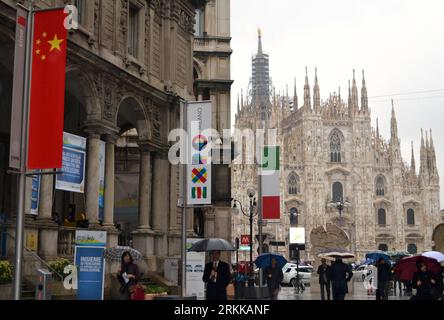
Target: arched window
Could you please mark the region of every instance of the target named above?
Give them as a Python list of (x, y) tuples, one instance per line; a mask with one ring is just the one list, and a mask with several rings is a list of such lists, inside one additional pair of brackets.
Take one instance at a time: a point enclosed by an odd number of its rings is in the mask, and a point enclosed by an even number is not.
[(417, 252), (417, 248), (416, 244), (414, 244), (410, 243), (409, 245), (408, 243), (407, 250), (410, 254), (416, 254)]
[(336, 130), (334, 130), (330, 137), (330, 161), (333, 162), (341, 162), (341, 139), (340, 132)]
[(411, 208), (410, 207), (407, 211), (407, 224), (410, 225), (415, 225), (415, 217), (414, 210)]
[(288, 194), (291, 195), (296, 195), (300, 193), (300, 183), (299, 176), (295, 173), (291, 173), (288, 178)]
[(387, 244), (381, 244), (378, 246), (378, 250), (382, 251), (386, 251), (384, 252), (388, 251), (388, 247)]
[(334, 182), (332, 188), (332, 200), (335, 202), (342, 202), (343, 200), (343, 188), (342, 183), (338, 182)]
[(376, 196), (384, 196), (385, 194), (385, 180), (383, 176), (378, 176), (376, 180), (375, 186), (375, 190)]
[(291, 208), (290, 211), (290, 225), (293, 226), (297, 226), (298, 224), (298, 212), (297, 208)]
[(378, 224), (380, 225), (384, 225), (385, 227), (386, 223), (386, 212), (384, 208), (380, 208), (379, 210), (378, 208)]

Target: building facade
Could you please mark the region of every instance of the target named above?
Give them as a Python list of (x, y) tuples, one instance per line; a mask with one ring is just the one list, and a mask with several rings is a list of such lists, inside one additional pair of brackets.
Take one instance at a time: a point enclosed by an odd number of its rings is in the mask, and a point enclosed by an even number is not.
[[(36, 244), (27, 248), (26, 253), (50, 261), (60, 257), (72, 258), (77, 219), (84, 214), (89, 223), (89, 229), (108, 231), (108, 246), (131, 245), (143, 253), (148, 271), (162, 272), (164, 259), (168, 257), (180, 257), (181, 239), (181, 209), (177, 207), (179, 187), (179, 167), (169, 163), (167, 156), (170, 145), (168, 138), (169, 131), (180, 126), (180, 100), (196, 100), (196, 92), (206, 92), (214, 102), (215, 118), (219, 128), (230, 126), (229, 22), (229, 1), (214, 1), (180, 0), (95, 0), (52, 0), (36, 2), (37, 9), (75, 4), (79, 10), (79, 29), (69, 31), (66, 80), (65, 119), (64, 131), (87, 138), (85, 193), (78, 193), (56, 190), (53, 176), (42, 176), (40, 190), (38, 215), (31, 215), (29, 201), (27, 207), (25, 241), (29, 238), (35, 239)], [(8, 168), (16, 7), (16, 2), (28, 4), (24, 1), (1, 0), (0, 5), (0, 86), (1, 90), (0, 145), (0, 209), (3, 225), (7, 226), (7, 246), (2, 254), (8, 258), (14, 256), (15, 217), (17, 213), (17, 178), (7, 173)], [(196, 10), (204, 9), (208, 16), (206, 20), (211, 37), (194, 38)], [(104, 206), (99, 210), (99, 177), (100, 147), (105, 142)], [(193, 230), (194, 214), (188, 214), (189, 236), (197, 236)], [(217, 224), (206, 229), (209, 236), (217, 229)], [(224, 44), (222, 50), (213, 48), (214, 41)], [(222, 170), (219, 179), (229, 184), (230, 175), (224, 178)], [(219, 202), (212, 211), (227, 205)], [(31, 185), (29, 180), (27, 198), (30, 198)], [(34, 269), (24, 269), (25, 273), (34, 273)], [(220, 223), (229, 223), (227, 215)], [(196, 80), (195, 72), (199, 72), (200, 82)], [(200, 68), (195, 67), (201, 59)]]
[[(311, 231), (320, 226), (325, 226), (329, 223), (335, 224), (345, 232), (350, 242), (350, 248), (360, 259), (364, 257), (366, 252), (377, 250), (402, 250), (414, 253), (431, 250), (433, 246), (432, 236), (434, 228), (441, 222), (439, 197), (440, 187), (432, 132), (421, 132), (420, 160), (418, 172), (413, 152), (409, 164), (402, 159), (395, 110), (392, 101), (391, 118), (391, 137), (386, 141), (379, 133), (379, 128), (373, 129), (371, 125), (371, 111), (369, 107), (367, 89), (363, 71), (360, 97), (354, 71), (347, 97), (343, 99), (340, 91), (332, 93), (325, 100), (321, 100), (320, 87), (316, 69), (312, 90), (306, 71), (303, 100), (299, 102), (295, 85), (293, 97), (289, 97), (288, 90), (277, 95), (269, 79), (255, 79), (260, 69), (268, 71), (268, 67), (261, 62), (268, 61), (268, 56), (263, 56), (260, 33), (258, 54), (253, 60), (253, 72), (250, 87), (246, 97), (241, 97), (237, 110), (235, 128), (239, 130), (265, 128), (277, 129), (277, 143), (280, 147), (280, 175), (281, 223), (264, 225), (263, 231), (266, 236), (265, 243), (272, 241), (284, 241), (287, 246), (268, 249), (288, 255), (289, 227), (304, 227), (306, 234), (306, 249), (301, 257), (310, 260), (315, 258), (311, 241)], [(247, 204), (246, 189), (251, 188), (258, 190), (256, 165), (238, 163), (232, 166), (233, 198)], [(238, 216), (233, 225), (233, 237), (249, 233), (247, 217)], [(260, 85), (269, 83), (268, 94), (264, 101), (257, 92), (266, 92)], [(341, 201), (346, 207), (339, 213), (336, 204)]]

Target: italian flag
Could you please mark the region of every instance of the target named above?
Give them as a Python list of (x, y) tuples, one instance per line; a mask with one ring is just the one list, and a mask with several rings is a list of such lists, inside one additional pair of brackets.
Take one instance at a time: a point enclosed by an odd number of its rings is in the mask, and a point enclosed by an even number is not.
[(262, 216), (263, 220), (280, 220), (280, 187), (279, 156), (280, 150), (278, 146), (265, 146), (264, 149), (262, 162), (260, 173), (261, 177), (262, 206)]

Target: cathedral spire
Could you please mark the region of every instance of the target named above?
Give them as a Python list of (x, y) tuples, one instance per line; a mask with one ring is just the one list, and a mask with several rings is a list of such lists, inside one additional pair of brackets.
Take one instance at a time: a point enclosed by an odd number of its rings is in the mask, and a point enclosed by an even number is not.
[(295, 112), (298, 108), (298, 100), (297, 93), (296, 78), (294, 78), (294, 86), (293, 103), (293, 108)]
[(411, 172), (414, 174), (416, 174), (416, 169), (414, 153), (413, 141), (411, 141)]
[(319, 112), (320, 110), (320, 91), (317, 74), (317, 67), (315, 67), (315, 80), (313, 98), (314, 110), (315, 112)]
[(262, 46), (262, 42), (261, 37), (262, 39), (262, 33), (260, 28), (258, 26), (258, 53), (256, 54), (261, 55), (263, 54)]
[(239, 92), (237, 95), (237, 111), (238, 115), (240, 111), (240, 105), (239, 96)]
[(311, 104), (310, 89), (308, 77), (308, 70), (306, 66), (305, 68), (306, 72), (304, 90), (304, 109), (307, 111), (311, 111)]
[(351, 89), (350, 80), (348, 82), (348, 103), (349, 115), (352, 115), (353, 114), (352, 99)]
[(365, 79), (364, 70), (362, 70), (362, 79), (361, 98), (361, 110), (362, 108), (363, 112), (367, 112), (368, 110), (368, 97), (366, 85)]
[(352, 90), (352, 106), (356, 114), (359, 108), (358, 99), (358, 92), (356, 82), (355, 74), (355, 70), (353, 68), (353, 73)]
[(379, 121), (377, 117), (376, 120), (376, 137), (379, 141), (380, 134), (379, 136)]
[(341, 102), (341, 98), (342, 100), (341, 95), (341, 89), (339, 85), (338, 90), (338, 98), (340, 104)]
[(243, 89), (241, 89), (241, 109), (245, 108), (244, 107), (244, 102), (243, 93)]
[(430, 128), (430, 145), (429, 150), (430, 166), (429, 171), (430, 169), (432, 179), (436, 180), (435, 183), (439, 183), (439, 179), (437, 173), (436, 159), (436, 155), (434, 146), (432, 134), (432, 130)]
[(394, 142), (398, 141), (398, 137), (397, 122), (394, 107), (394, 103), (392, 98), (391, 103), (392, 101), (392, 107), (391, 124), (391, 138), (392, 142)]

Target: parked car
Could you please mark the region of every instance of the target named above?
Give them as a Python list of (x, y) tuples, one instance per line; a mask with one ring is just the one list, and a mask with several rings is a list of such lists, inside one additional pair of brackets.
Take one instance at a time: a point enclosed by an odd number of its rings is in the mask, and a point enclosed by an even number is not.
[(287, 264), (283, 269), (283, 279), (282, 283), (288, 285), (295, 285), (297, 280), (296, 281), (296, 277), (299, 270), (299, 276), (305, 286), (310, 285), (311, 276), (314, 270), (312, 266), (299, 266), (298, 271), (296, 265), (291, 264)]
[(364, 281), (366, 277), (372, 273), (372, 270), (370, 265), (359, 265), (353, 272), (353, 277), (358, 281)]
[(204, 270), (202, 265), (195, 265), (194, 270), (194, 272), (203, 272)]

